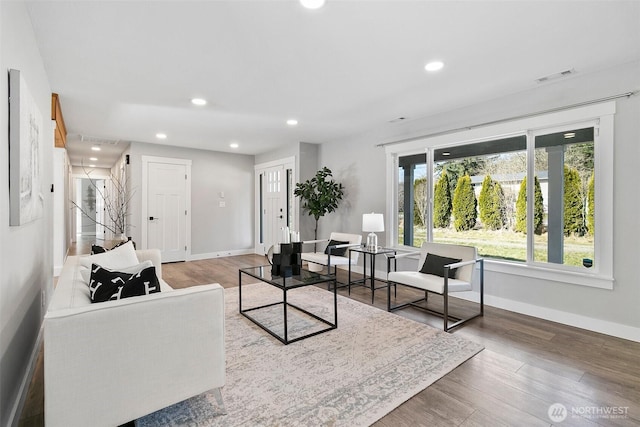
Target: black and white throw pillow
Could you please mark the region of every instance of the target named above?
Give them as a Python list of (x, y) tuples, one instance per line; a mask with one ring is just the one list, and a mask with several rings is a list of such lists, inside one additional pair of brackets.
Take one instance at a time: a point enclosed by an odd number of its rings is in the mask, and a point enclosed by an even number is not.
[(93, 244), (91, 247), (91, 253), (89, 254), (93, 255), (103, 253), (110, 250), (102, 246)]
[(110, 270), (102, 267), (96, 264), (92, 264), (89, 287), (92, 302), (103, 302), (113, 300), (117, 300), (129, 297), (145, 295), (160, 292), (160, 284), (154, 266), (148, 267), (136, 273), (129, 273)]
[[(146, 268), (150, 267), (154, 265), (151, 260), (146, 260), (138, 264), (128, 267), (123, 267), (125, 268), (120, 267), (111, 269), (109, 270), (116, 270), (120, 272), (131, 274), (136, 273)], [(87, 268), (81, 266), (79, 270), (81, 276), (84, 282), (89, 285), (91, 277), (91, 268)]]

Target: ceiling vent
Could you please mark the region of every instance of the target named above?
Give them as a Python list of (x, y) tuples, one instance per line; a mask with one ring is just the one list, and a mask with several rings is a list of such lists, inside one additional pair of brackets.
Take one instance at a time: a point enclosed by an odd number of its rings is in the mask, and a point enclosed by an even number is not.
[(542, 83), (560, 78), (566, 77), (570, 75), (572, 75), (576, 73), (575, 69), (568, 69), (570, 70), (566, 70), (556, 73), (552, 74), (536, 79), (537, 84), (538, 83)]
[(99, 145), (110, 145), (114, 146), (118, 145), (121, 141), (120, 140), (116, 140), (105, 138), (89, 136), (85, 135), (81, 135), (80, 138), (82, 142)]

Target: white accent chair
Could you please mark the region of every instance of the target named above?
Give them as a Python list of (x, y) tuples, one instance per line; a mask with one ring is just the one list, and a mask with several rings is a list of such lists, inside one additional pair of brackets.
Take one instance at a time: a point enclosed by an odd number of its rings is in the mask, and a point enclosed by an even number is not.
[[(443, 331), (448, 331), (484, 314), (484, 260), (477, 257), (477, 248), (469, 246), (425, 242), (419, 251), (387, 256), (387, 281), (388, 311), (392, 311), (410, 306), (418, 308), (439, 316), (443, 318)], [(449, 314), (449, 292), (472, 291), (472, 281), (475, 264), (479, 264), (479, 312), (467, 318), (459, 318)], [(391, 285), (402, 285), (416, 289), (425, 291), (425, 297), (420, 299), (392, 306), (391, 301)], [(442, 275), (428, 274), (419, 271), (424, 265), (427, 254), (432, 254), (442, 257), (460, 259), (460, 262), (443, 265)], [(410, 256), (419, 255), (418, 271), (395, 271), (397, 265), (396, 260)], [(442, 313), (417, 304), (427, 301), (429, 292), (442, 295), (444, 300)], [(451, 269), (456, 269), (454, 278), (449, 278)], [(391, 260), (394, 260), (394, 271), (391, 271)], [(450, 319), (455, 323), (449, 324)]]
[[(350, 265), (357, 265), (359, 252), (355, 252), (350, 258), (349, 253), (349, 247), (360, 247), (362, 242), (362, 235), (336, 232), (331, 232), (329, 239), (321, 239), (301, 242), (305, 245), (312, 244), (327, 244), (331, 241), (349, 242), (343, 244), (326, 246), (329, 250), (325, 249), (324, 245), (321, 252), (302, 252), (301, 259), (309, 264), (311, 271), (314, 265), (327, 268), (327, 272), (331, 274), (331, 268), (333, 265), (334, 275), (337, 271), (337, 266)], [(343, 249), (344, 247), (346, 256), (331, 254), (337, 249)]]

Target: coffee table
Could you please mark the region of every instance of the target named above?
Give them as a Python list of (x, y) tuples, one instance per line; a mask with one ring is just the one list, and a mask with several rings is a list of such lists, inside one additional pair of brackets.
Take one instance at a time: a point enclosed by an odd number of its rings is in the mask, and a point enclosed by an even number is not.
[[(336, 277), (332, 274), (322, 274), (302, 269), (299, 275), (285, 277), (272, 275), (270, 265), (239, 269), (239, 312), (285, 345), (329, 331), (337, 328), (337, 296)], [(322, 318), (301, 307), (287, 301), (287, 291), (313, 285), (333, 282), (334, 317), (333, 322)], [(242, 291), (242, 283), (243, 275), (252, 277), (277, 288), (282, 291), (282, 301), (249, 308), (243, 308)], [(289, 335), (287, 314), (289, 310), (294, 310), (305, 314), (323, 324), (328, 326), (324, 328), (301, 336), (290, 339)], [(252, 314), (281, 304), (283, 308), (283, 334), (281, 335), (260, 321)]]

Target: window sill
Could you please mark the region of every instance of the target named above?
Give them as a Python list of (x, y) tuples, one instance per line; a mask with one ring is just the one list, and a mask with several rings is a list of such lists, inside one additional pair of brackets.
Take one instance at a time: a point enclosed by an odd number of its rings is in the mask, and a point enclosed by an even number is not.
[(613, 277), (601, 275), (559, 270), (523, 264), (509, 263), (485, 258), (485, 271), (489, 271), (527, 277), (569, 284), (612, 290), (615, 280)]
[[(564, 271), (557, 269), (546, 268), (536, 265), (529, 265), (521, 263), (506, 262), (488, 258), (484, 258), (484, 265), (485, 271), (489, 271), (556, 282), (567, 284), (612, 290), (614, 285), (615, 279), (612, 277), (599, 274), (592, 274), (573, 271)], [(403, 246), (394, 247), (399, 253), (420, 250), (417, 248)], [(416, 255), (415, 259), (417, 263), (418, 257)]]

